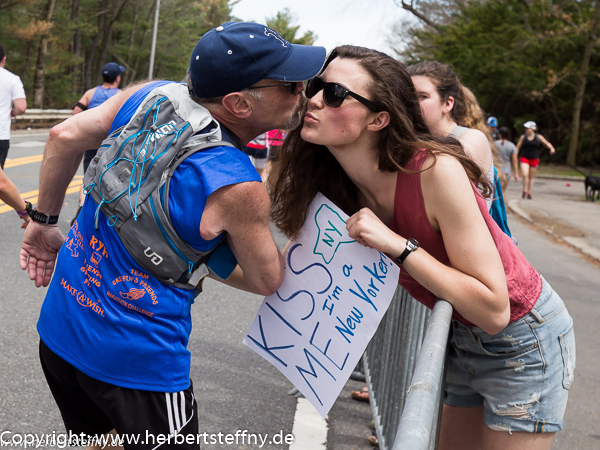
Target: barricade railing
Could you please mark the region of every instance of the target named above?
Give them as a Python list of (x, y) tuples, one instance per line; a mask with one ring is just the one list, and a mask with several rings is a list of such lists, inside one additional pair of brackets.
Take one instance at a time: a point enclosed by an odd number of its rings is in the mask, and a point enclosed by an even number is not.
[(28, 109), (21, 115), (17, 116), (12, 119), (18, 122), (23, 122), (28, 120), (32, 121), (37, 120), (54, 120), (67, 119), (72, 115), (73, 111), (69, 109)]
[(406, 291), (398, 287), (390, 306), (363, 357), (364, 368), (368, 386), (376, 433), (380, 450), (418, 450), (435, 449), (437, 444), (449, 330), (452, 308), (448, 302), (439, 300), (434, 308), (433, 312), (412, 298)]

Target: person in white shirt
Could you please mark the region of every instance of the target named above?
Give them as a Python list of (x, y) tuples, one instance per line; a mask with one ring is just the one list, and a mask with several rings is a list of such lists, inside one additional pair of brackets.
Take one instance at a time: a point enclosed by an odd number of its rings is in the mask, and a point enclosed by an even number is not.
[(6, 55), (4, 47), (0, 43), (0, 167), (4, 169), (4, 163), (8, 153), (9, 147), (11, 116), (16, 116), (24, 113), (27, 106), (23, 85), (19, 77), (4, 68), (6, 61)]

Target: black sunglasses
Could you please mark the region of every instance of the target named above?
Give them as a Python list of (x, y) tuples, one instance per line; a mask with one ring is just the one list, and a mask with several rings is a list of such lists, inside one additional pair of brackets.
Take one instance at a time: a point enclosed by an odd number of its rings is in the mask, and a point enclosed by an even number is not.
[(258, 89), (275, 87), (279, 87), (290, 86), (290, 92), (293, 96), (295, 94), (298, 88), (298, 84), (302, 82), (288, 82), (284, 83), (271, 85), (259, 86), (252, 86), (245, 89)]
[(339, 84), (330, 82), (326, 82), (318, 76), (317, 76), (308, 81), (306, 89), (306, 97), (310, 99), (316, 95), (319, 91), (323, 90), (323, 99), (325, 104), (330, 107), (335, 108), (340, 107), (347, 96), (351, 96), (374, 112), (380, 111), (379, 109), (373, 102), (351, 91)]

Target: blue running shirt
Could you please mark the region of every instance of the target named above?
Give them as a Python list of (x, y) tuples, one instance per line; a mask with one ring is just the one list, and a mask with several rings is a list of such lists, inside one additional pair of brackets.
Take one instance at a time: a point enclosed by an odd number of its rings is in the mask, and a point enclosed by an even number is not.
[[(42, 340), (56, 354), (89, 376), (107, 383), (127, 388), (166, 392), (174, 392), (189, 388), (190, 356), (187, 346), (191, 329), (191, 306), (194, 301), (194, 292), (163, 284), (145, 272), (128, 253), (116, 233), (107, 223), (107, 218), (101, 213), (98, 230), (94, 229), (94, 216), (97, 206), (92, 197), (88, 196), (59, 253), (55, 272), (42, 307), (37, 328)], [(221, 187), (247, 181), (261, 181), (259, 176), (246, 155), (234, 147), (217, 147), (196, 153), (180, 164), (173, 177), (168, 201), (173, 224), (180, 236), (198, 249), (212, 249), (218, 240), (206, 241), (200, 237), (199, 224), (208, 196)], [(137, 108), (152, 89), (166, 82), (155, 82), (143, 88), (128, 99), (115, 118), (113, 125), (114, 130), (128, 122)]]
[(97, 86), (91, 99), (88, 105), (88, 109), (91, 109), (100, 105), (110, 98), (115, 95), (119, 92), (119, 87), (113, 88), (105, 88), (101, 86)]

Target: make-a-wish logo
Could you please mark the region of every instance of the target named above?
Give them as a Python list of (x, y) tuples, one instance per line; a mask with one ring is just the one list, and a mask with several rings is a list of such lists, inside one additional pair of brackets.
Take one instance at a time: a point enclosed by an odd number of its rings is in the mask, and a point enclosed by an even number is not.
[(141, 298), (145, 295), (146, 291), (142, 289), (131, 288), (127, 293), (119, 292), (120, 296), (125, 299), (130, 300), (137, 300)]
[(280, 41), (283, 47), (287, 47), (287, 42), (279, 33), (272, 29), (267, 27), (266, 26), (264, 32), (265, 36), (271, 36)]
[(72, 231), (72, 238), (68, 238), (67, 241), (66, 247), (70, 250), (72, 257), (79, 257), (79, 249), (84, 250), (83, 239), (82, 235), (78, 229), (78, 223), (79, 222), (75, 221), (71, 231)]

